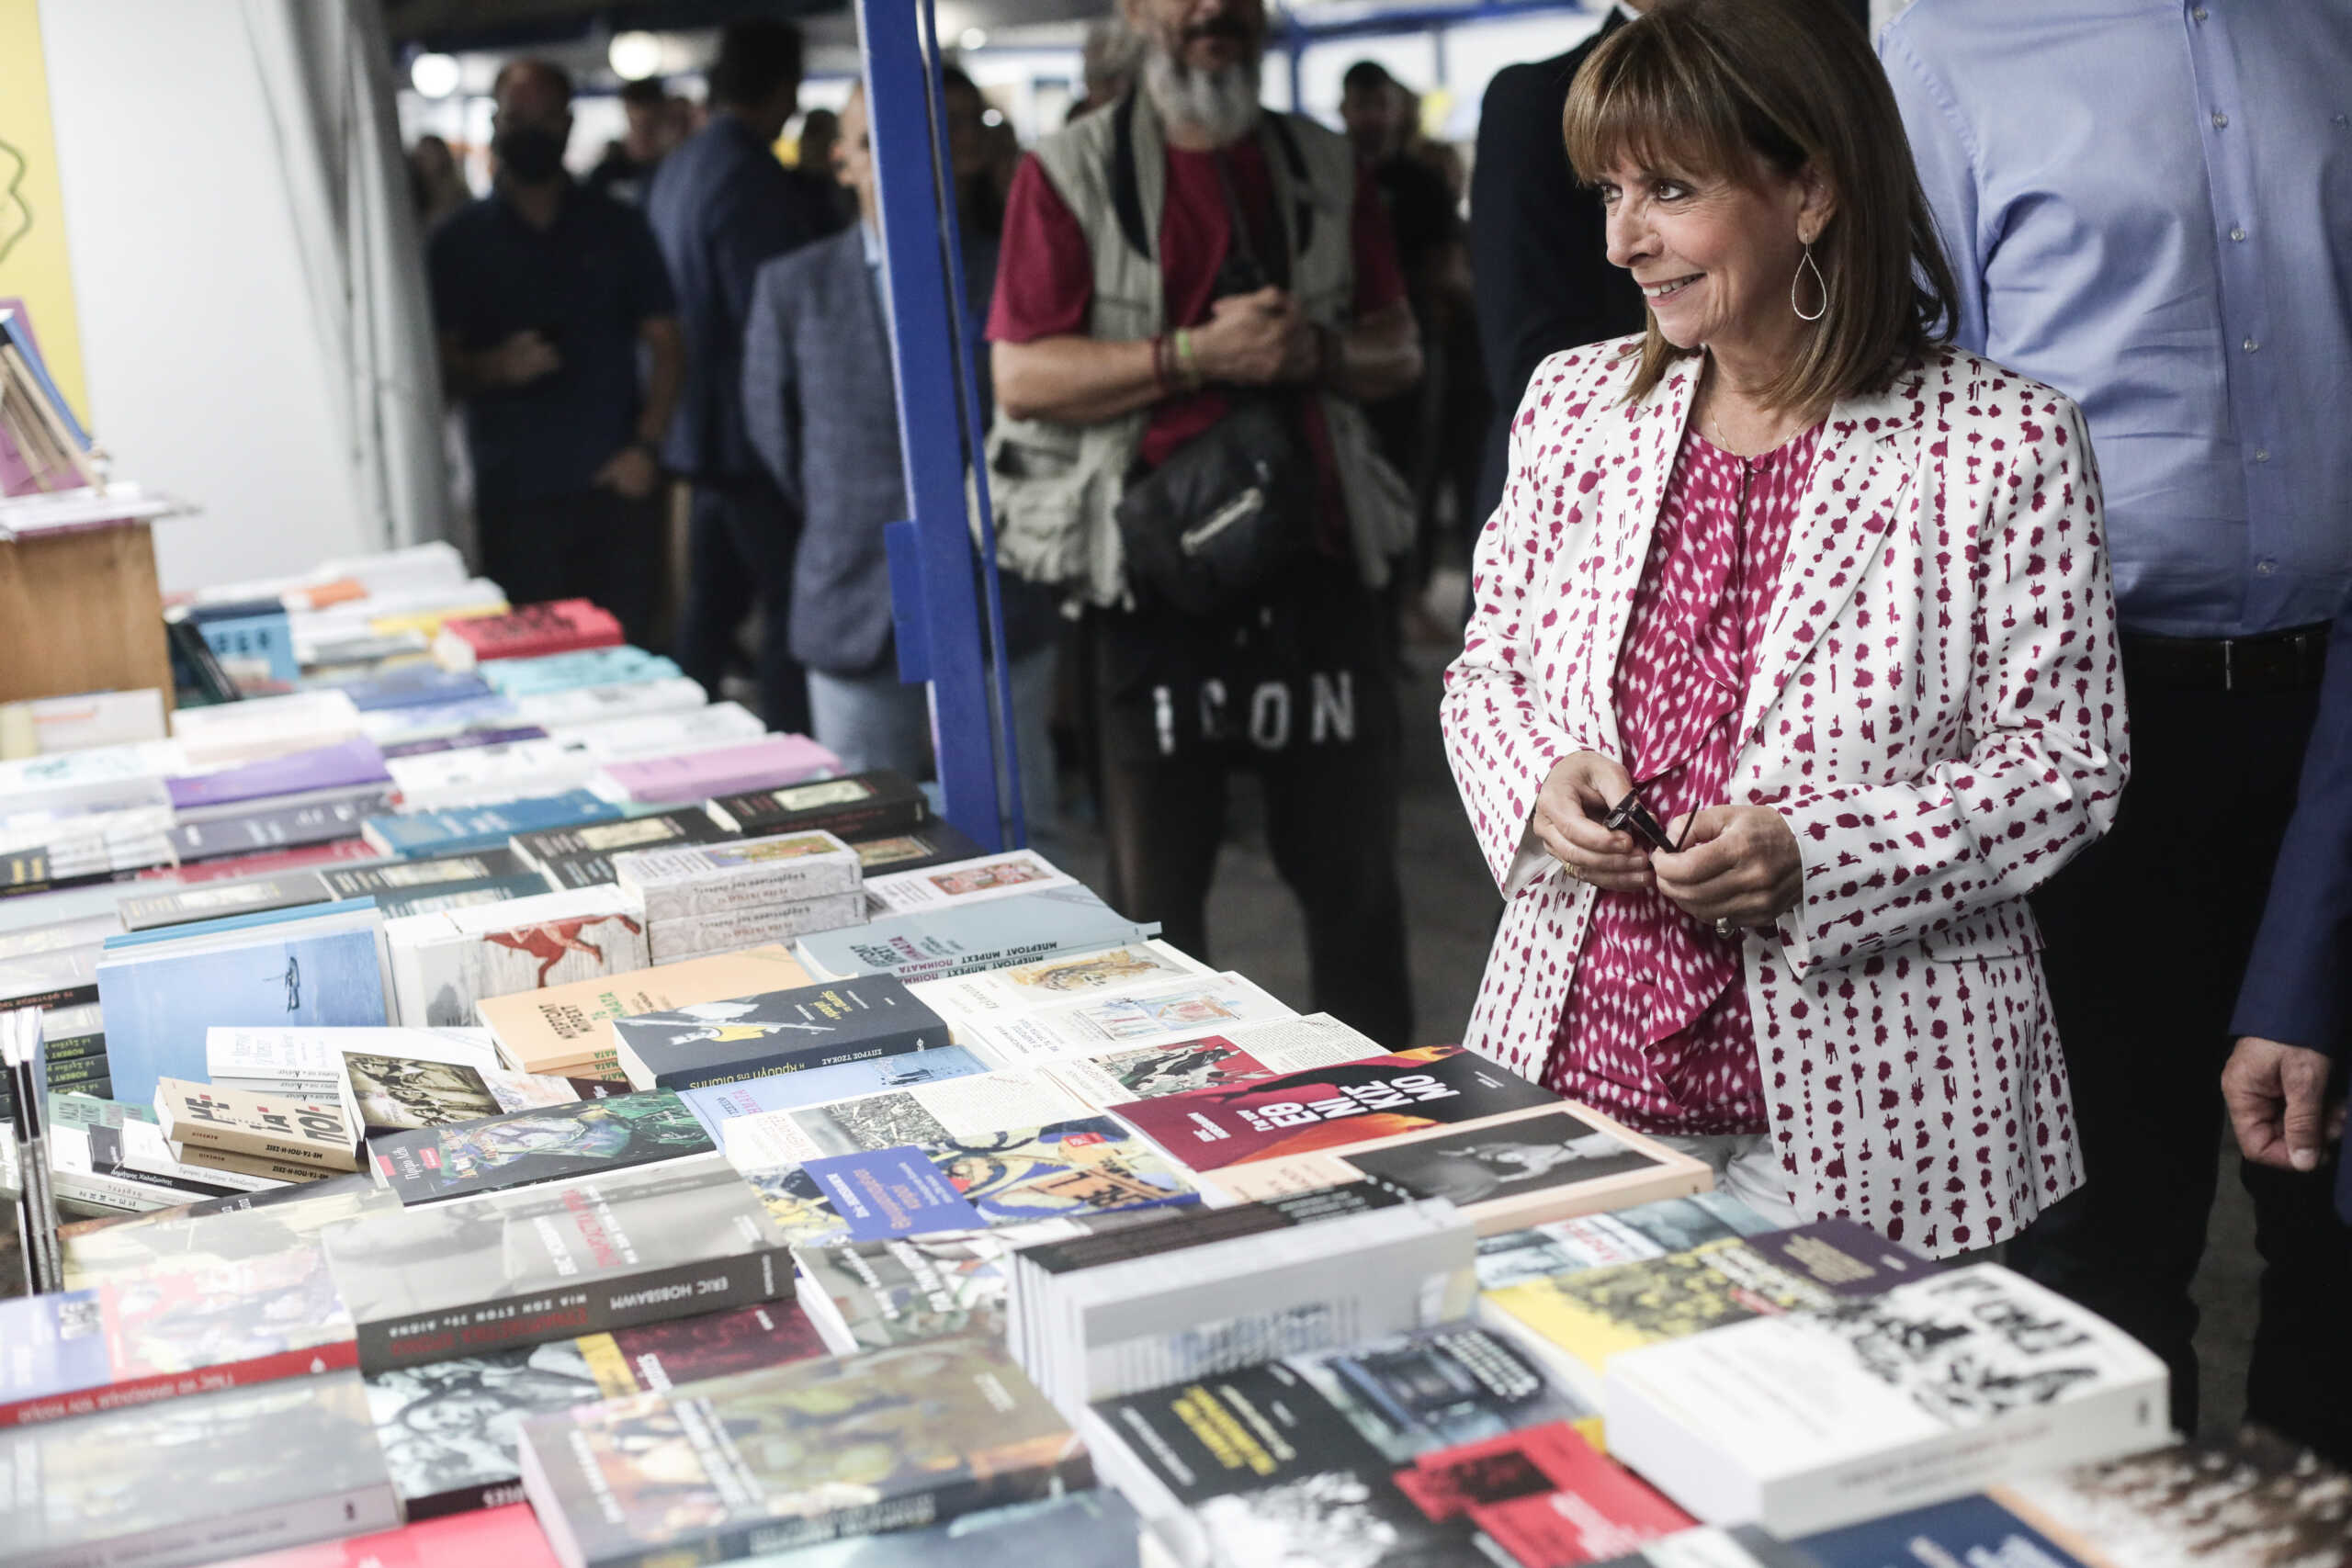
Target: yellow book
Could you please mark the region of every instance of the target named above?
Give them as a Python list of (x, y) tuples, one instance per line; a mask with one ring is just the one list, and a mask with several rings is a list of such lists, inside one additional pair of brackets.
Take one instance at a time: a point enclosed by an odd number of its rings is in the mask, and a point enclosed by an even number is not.
[(448, 620), (483, 617), (509, 614), (511, 606), (503, 601), (458, 607), (376, 617), (369, 622), (370, 634), (377, 636), (395, 636), (407, 631), (418, 631), (429, 640), (437, 635), (442, 626)]
[(503, 1056), (518, 1071), (571, 1077), (604, 1077), (615, 1045), (610, 1021), (699, 1003), (729, 1000), (809, 985), (808, 972), (783, 946), (770, 945), (482, 999), (476, 1005), (480, 1023), (492, 1031)]

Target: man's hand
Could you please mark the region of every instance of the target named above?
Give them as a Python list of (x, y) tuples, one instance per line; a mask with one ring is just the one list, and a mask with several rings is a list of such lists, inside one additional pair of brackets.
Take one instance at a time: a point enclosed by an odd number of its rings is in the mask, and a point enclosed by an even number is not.
[(1198, 370), (1205, 380), (1260, 385), (1303, 378), (1313, 373), (1317, 350), (1312, 330), (1295, 300), (1283, 290), (1271, 286), (1252, 293), (1222, 297), (1212, 303), (1210, 321), (1190, 331)]
[(471, 368), (476, 380), (487, 388), (512, 388), (525, 385), (562, 367), (562, 358), (551, 344), (536, 329), (514, 333), (492, 348), (472, 355)]
[(2250, 1036), (2239, 1040), (2222, 1074), (2221, 1084), (2232, 1124), (2244, 1158), (2257, 1164), (2302, 1172), (2315, 1170), (2322, 1162), (2324, 1144), (2343, 1137), (2346, 1111), (2340, 1102), (2330, 1113), (2324, 1100), (2332, 1064), (2326, 1055), (2317, 1051)]
[(654, 492), (661, 478), (658, 464), (643, 444), (631, 444), (614, 455), (594, 476), (593, 483), (612, 490), (629, 500), (644, 500)]
[(1530, 825), (1542, 845), (1577, 878), (1607, 891), (1645, 891), (1656, 883), (1643, 846), (1629, 832), (1607, 830), (1600, 820), (1632, 790), (1632, 783), (1620, 762), (1598, 753), (1581, 750), (1559, 761), (1541, 786)]
[(1651, 858), (1660, 892), (1694, 919), (1711, 924), (1725, 921), (1739, 927), (1763, 927), (1797, 904), (1802, 893), (1803, 863), (1795, 835), (1779, 812), (1768, 807), (1719, 805), (1693, 813), (1668, 830), (1683, 846), (1678, 852), (1657, 852)]

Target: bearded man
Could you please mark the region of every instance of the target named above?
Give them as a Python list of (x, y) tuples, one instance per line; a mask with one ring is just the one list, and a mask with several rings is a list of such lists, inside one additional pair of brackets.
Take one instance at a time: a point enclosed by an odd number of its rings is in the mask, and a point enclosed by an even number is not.
[(1009, 199), (989, 333), (998, 407), (988, 451), (1004, 565), (1060, 592), (1082, 619), (1082, 691), (1098, 739), (1111, 901), (1132, 919), (1160, 920), (1170, 942), (1206, 958), (1205, 901), (1223, 830), (1227, 774), (1247, 767), (1261, 776), (1272, 858), (1304, 908), (1314, 1003), (1394, 1048), (1411, 1040), (1411, 1003), (1395, 852), (1400, 754), (1392, 621), (1382, 597), (1413, 536), (1410, 493), (1374, 450), (1360, 406), (1409, 386), (1419, 372), (1420, 351), (1382, 204), (1345, 140), (1300, 117), (1261, 112), (1258, 85), (1266, 28), (1262, 0), (1125, 0), (1125, 16), (1145, 47), (1139, 81), (1110, 107), (1043, 141), (1018, 172)]

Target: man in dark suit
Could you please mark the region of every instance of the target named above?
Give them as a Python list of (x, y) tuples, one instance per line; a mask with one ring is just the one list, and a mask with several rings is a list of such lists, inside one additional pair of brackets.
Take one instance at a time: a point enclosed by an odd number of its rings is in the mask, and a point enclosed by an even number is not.
[(801, 37), (789, 24), (759, 17), (729, 25), (709, 77), (710, 117), (706, 128), (662, 161), (646, 197), (646, 210), (674, 282), (687, 346), (687, 380), (662, 453), (667, 466), (694, 484), (688, 586), (678, 640), (678, 662), (717, 695), (737, 626), (756, 600), (763, 611), (759, 706), (771, 728), (805, 731), (808, 716), (805, 682), (786, 635), (796, 530), (746, 437), (741, 399), (742, 343), (755, 274), (762, 264), (834, 231), (836, 220), (774, 156), (773, 145), (796, 108), (801, 73)]
[[(854, 771), (887, 766), (919, 778), (930, 756), (927, 686), (899, 682), (894, 653), (892, 603), (883, 528), (907, 514), (868, 122), (862, 87), (843, 108), (831, 158), (841, 181), (854, 195), (860, 220), (852, 229), (767, 263), (757, 273), (743, 350), (742, 395), (747, 437), (776, 487), (797, 537), (791, 588), (788, 646), (806, 671), (812, 734)], [(1046, 728), (1057, 614), (1049, 598), (1008, 575), (1002, 584), (1026, 819), (1033, 837), (1051, 829), (1051, 752)], [(998, 243), (989, 236), (961, 229), (967, 322), (982, 321), (994, 283)]]
[(1605, 252), (1605, 217), (1598, 195), (1577, 184), (1565, 153), (1561, 121), (1571, 83), (1594, 48), (1651, 0), (1618, 0), (1598, 31), (1573, 50), (1545, 61), (1507, 67), (1493, 77), (1483, 101), (1471, 188), (1470, 243), (1476, 314), (1494, 406), (1474, 526), (1491, 515), (1504, 487), (1509, 427), (1537, 364), (1553, 353), (1643, 330), (1646, 310), (1629, 272), (1609, 264)]
[(2352, 1160), (2343, 1159), (2340, 1145), (2345, 1125), (2342, 1077), (2352, 1025), (2352, 599), (2347, 599), (2332, 629), (2317, 716), (2304, 757), (2298, 794), (2232, 1023), (2236, 1044), (2221, 1077), (2223, 1096), (2243, 1156), (2258, 1165), (2316, 1175), (2334, 1167), (2337, 1213), (2352, 1225)]

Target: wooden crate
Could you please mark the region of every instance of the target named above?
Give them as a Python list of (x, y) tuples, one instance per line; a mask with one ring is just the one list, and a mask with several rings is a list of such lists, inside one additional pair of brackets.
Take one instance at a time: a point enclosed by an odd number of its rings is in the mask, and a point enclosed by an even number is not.
[(159, 688), (169, 708), (173, 687), (151, 525), (130, 521), (97, 528), (35, 535), (0, 544), (0, 702), (112, 689)]

